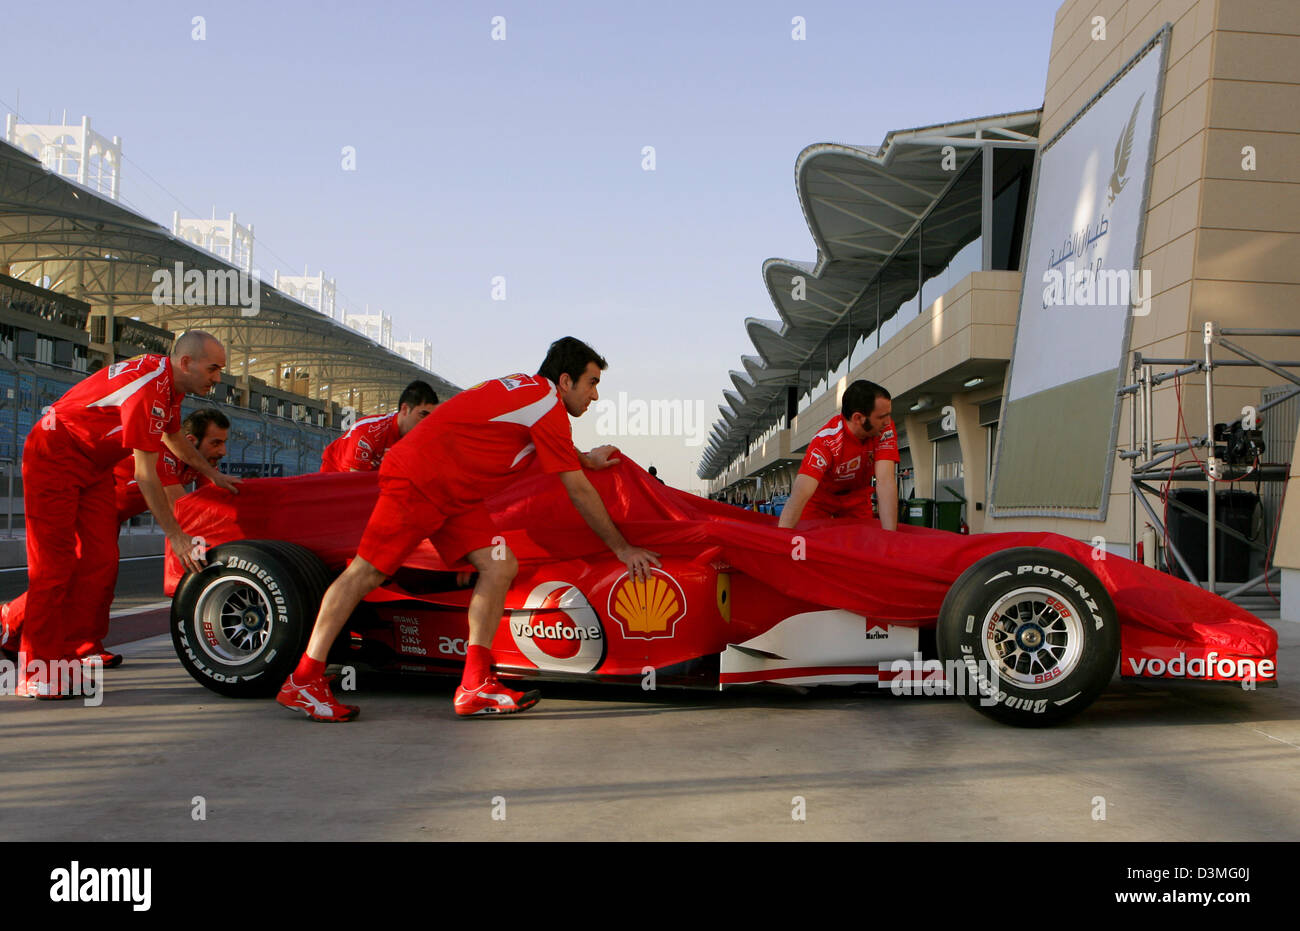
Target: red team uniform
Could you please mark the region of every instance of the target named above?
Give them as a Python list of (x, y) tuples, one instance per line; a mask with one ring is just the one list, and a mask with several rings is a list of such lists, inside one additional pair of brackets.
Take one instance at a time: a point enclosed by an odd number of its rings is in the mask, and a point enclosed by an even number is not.
[(20, 648), (29, 658), (50, 661), (100, 653), (118, 570), (118, 513), (115, 500), (113, 467), (135, 449), (157, 452), (164, 450), (163, 435), (180, 431), (182, 394), (175, 391), (171, 362), (166, 356), (149, 354), (114, 364), (85, 378), (57, 400), (27, 436), (21, 468), (25, 492), (29, 586)]
[(842, 415), (835, 415), (811, 440), (799, 471), (818, 480), (818, 488), (805, 507), (801, 518), (810, 519), (834, 517), (871, 518), (873, 481), (876, 461), (900, 462), (895, 425), (891, 419), (880, 435), (859, 442), (848, 429)]
[[(145, 512), (149, 508), (135, 478), (134, 457), (129, 457), (120, 461), (114, 469), (115, 499), (119, 524)], [(162, 486), (185, 486), (195, 482), (198, 488), (211, 482), (188, 465), (180, 461), (168, 450), (164, 450), (158, 456), (156, 472)]]
[(397, 419), (397, 411), (390, 414), (362, 419), (356, 422), (349, 431), (328, 445), (322, 455), (321, 472), (372, 471), (379, 469), (385, 454), (401, 437)]
[[(145, 512), (148, 508), (134, 474), (134, 456), (128, 456), (118, 462), (113, 471), (115, 500), (118, 524)], [(162, 451), (157, 458), (157, 473), (162, 486), (186, 485), (197, 482), (198, 487), (211, 482), (194, 470), (177, 460), (170, 451)], [(16, 649), (18, 645), (14, 640), (21, 630), (26, 612), (27, 595), (25, 592), (3, 607), (3, 631), (0, 635), (0, 646)]]
[(482, 383), (442, 403), (387, 453), (379, 470), (380, 496), (359, 545), (358, 555), (383, 573), (392, 575), (421, 541), (428, 537), (448, 567), (475, 549), (491, 546), (496, 529), (482, 502), (505, 487), (536, 458), (546, 474), (582, 469), (572, 441), (570, 420), (556, 385), (541, 375), (516, 374)]

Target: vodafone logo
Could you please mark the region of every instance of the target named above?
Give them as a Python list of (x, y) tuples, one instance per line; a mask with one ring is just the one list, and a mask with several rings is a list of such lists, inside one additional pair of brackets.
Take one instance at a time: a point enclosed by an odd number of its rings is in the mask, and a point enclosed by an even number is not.
[(824, 470), (827, 465), (827, 461), (823, 455), (817, 450), (812, 450), (810, 453), (812, 463), (819, 469)]
[(540, 583), (530, 592), (522, 609), (511, 611), (508, 626), (512, 637), (521, 654), (540, 670), (579, 673), (591, 672), (599, 666), (605, 654), (605, 635), (598, 616), (581, 591), (570, 583), (552, 581)]

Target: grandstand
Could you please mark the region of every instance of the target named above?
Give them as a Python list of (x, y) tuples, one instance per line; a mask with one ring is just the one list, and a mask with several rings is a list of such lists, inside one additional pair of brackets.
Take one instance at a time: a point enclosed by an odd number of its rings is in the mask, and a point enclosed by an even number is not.
[[(4, 527), (10, 531), (21, 528), (20, 450), (41, 409), (91, 370), (141, 353), (168, 351), (175, 334), (197, 327), (213, 332), (228, 348), (227, 372), (211, 398), (186, 400), (186, 414), (200, 404), (217, 403), (232, 421), (226, 470), (245, 475), (293, 475), (318, 469), (322, 450), (348, 418), (391, 411), (403, 387), (417, 377), (429, 382), (442, 398), (458, 392), (457, 386), (298, 299), (256, 279), (238, 277), (244, 270), (105, 195), (52, 171), (23, 149), (0, 141), (0, 468), (0, 495), (9, 498)], [(206, 281), (231, 281), (229, 294), (205, 290), (199, 300), (178, 284), (169, 303), (157, 301), (160, 274), (182, 272)]]

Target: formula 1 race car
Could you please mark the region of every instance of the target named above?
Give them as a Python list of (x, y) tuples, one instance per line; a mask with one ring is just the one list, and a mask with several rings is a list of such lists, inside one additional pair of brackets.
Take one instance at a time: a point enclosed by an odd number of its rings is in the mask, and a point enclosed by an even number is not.
[[(626, 459), (620, 466), (588, 474), (628, 540), (662, 554), (662, 567), (636, 582), (579, 518), (556, 476), (530, 475), (486, 503), (502, 535), (493, 544), (508, 545), (521, 563), (492, 649), (502, 678), (575, 680), (712, 689), (758, 683), (813, 685), (888, 684), (896, 691), (956, 691), (981, 712), (1006, 723), (1035, 727), (1063, 720), (1085, 709), (1111, 680), (1118, 660), (1126, 677), (1274, 684), (1277, 636), (1271, 627), (1230, 602), (1128, 560), (1051, 533), (959, 534), (908, 527), (886, 533), (873, 521), (821, 521), (793, 531), (777, 529), (771, 516), (745, 512), (664, 486)], [(325, 588), (353, 555), (378, 491), (375, 474), (345, 473), (245, 481), (237, 498), (211, 487), (187, 496), (179, 505), (182, 525), (206, 541), (208, 566), (182, 576), (179, 560), (168, 553), (166, 585), (172, 597), (171, 635), (180, 661), (198, 682), (229, 697), (271, 696), (299, 659)], [(459, 674), (465, 657), (470, 593), (426, 540), (401, 570), (362, 602), (336, 643), (330, 661), (405, 672)]]

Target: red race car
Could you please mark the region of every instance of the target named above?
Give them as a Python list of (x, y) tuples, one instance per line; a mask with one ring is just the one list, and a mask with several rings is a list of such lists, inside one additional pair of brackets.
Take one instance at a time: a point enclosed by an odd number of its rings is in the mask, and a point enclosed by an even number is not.
[[(745, 512), (664, 486), (627, 459), (621, 465), (589, 474), (627, 539), (662, 553), (663, 567), (636, 582), (579, 518), (555, 476), (530, 475), (487, 504), (520, 565), (493, 648), (502, 678), (578, 680), (711, 689), (757, 683), (808, 685), (877, 683), (899, 692), (957, 692), (980, 711), (1000, 721), (1029, 727), (1055, 723), (1082, 711), (1109, 684), (1118, 662), (1125, 677), (1275, 685), (1276, 631), (1229, 601), (1100, 549), (1049, 533), (954, 534), (906, 526), (888, 533), (871, 521), (821, 521), (793, 531), (779, 529), (771, 516)], [(166, 585), (173, 597), (171, 632), (178, 657), (194, 678), (215, 692), (234, 697), (271, 696), (298, 661), (325, 588), (352, 556), (378, 492), (374, 473), (342, 473), (246, 481), (237, 497), (209, 487), (180, 502), (181, 524), (206, 542), (208, 567), (182, 576), (179, 560), (168, 553)], [(461, 674), (471, 591), (426, 541), (402, 569), (361, 604), (336, 644), (330, 661), (408, 672)]]

